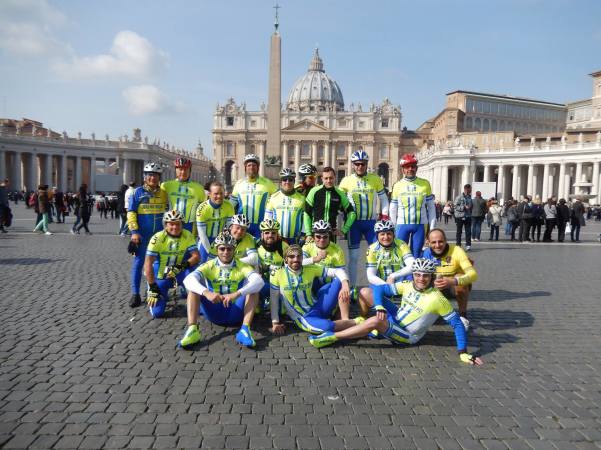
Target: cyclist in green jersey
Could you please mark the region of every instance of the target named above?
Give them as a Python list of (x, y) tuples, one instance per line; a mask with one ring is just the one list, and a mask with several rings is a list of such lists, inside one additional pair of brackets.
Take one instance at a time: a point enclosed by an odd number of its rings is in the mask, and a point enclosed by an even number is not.
[(180, 347), (187, 348), (197, 343), (202, 339), (198, 326), (199, 307), (201, 309), (206, 320), (221, 326), (241, 326), (236, 336), (236, 341), (241, 345), (252, 348), (256, 345), (250, 329), (251, 324), (254, 317), (259, 292), (264, 283), (259, 274), (254, 271), (253, 267), (243, 263), (234, 258), (235, 239), (230, 234), (222, 233), (215, 240), (218, 257), (203, 264), (185, 278), (184, 285), (189, 291), (187, 301), (187, 312), (188, 322), (185, 333), (179, 343)]
[[(432, 324), (441, 316), (453, 328), (460, 361), (473, 365), (482, 365), (483, 361), (478, 357), (469, 353), (467, 347), (467, 334), (458, 314), (454, 311), (447, 299), (433, 285), (436, 267), (433, 261), (423, 258), (418, 258), (412, 263), (413, 281), (404, 281), (392, 285), (382, 284), (374, 287), (374, 295), (376, 315), (366, 320), (351, 321), (336, 321), (335, 331), (327, 331), (318, 336), (310, 336), (309, 341), (315, 348), (321, 348), (341, 340), (355, 339), (369, 335), (374, 329), (380, 335), (396, 344), (415, 344), (425, 335)], [(388, 299), (394, 295), (402, 295), (402, 301), (399, 307)]]
[(305, 197), (294, 190), (294, 180), (295, 174), (290, 168), (285, 168), (280, 171), (281, 189), (271, 196), (267, 204), (265, 217), (277, 220), (280, 224), (280, 234), (283, 240), (290, 244), (294, 244), (300, 241), (302, 231)]
[(198, 206), (206, 200), (206, 194), (204, 188), (198, 183), (190, 180), (191, 170), (192, 164), (190, 159), (178, 157), (175, 161), (175, 165), (176, 179), (161, 183), (161, 187), (167, 194), (170, 210), (176, 209), (182, 213), (184, 220), (183, 225), (185, 229), (195, 234), (196, 232), (194, 225)]
[(265, 213), (265, 209), (270, 196), (275, 193), (277, 189), (273, 182), (267, 178), (259, 176), (259, 169), (260, 161), (257, 155), (251, 154), (247, 154), (244, 159), (245, 178), (237, 181), (233, 189), (230, 199), (237, 214), (244, 214), (248, 219), (250, 223), (248, 232), (258, 239), (260, 236), (259, 224), (263, 220)]
[[(324, 167), (322, 174), (322, 184), (311, 189), (305, 201), (304, 222), (304, 226), (305, 230), (308, 234), (305, 242), (310, 242), (312, 238), (311, 233), (313, 222), (319, 220), (323, 220), (330, 223), (333, 232), (332, 239), (336, 243), (336, 237), (343, 237), (350, 229), (356, 218), (356, 214), (354, 209), (345, 192), (335, 186), (336, 180), (335, 170), (331, 167)], [(337, 217), (340, 212), (344, 214), (345, 218), (345, 222), (341, 229), (337, 229)]]
[[(249, 226), (249, 222), (245, 215), (241, 214), (236, 214), (231, 219), (229, 228), (224, 232), (233, 236), (236, 241), (236, 245), (234, 257), (244, 263), (252, 266), (256, 268), (258, 264), (258, 257), (255, 239), (247, 231)], [(212, 245), (210, 250), (209, 259), (213, 259), (216, 258), (218, 253), (216, 245)]]
[(163, 217), (163, 224), (164, 230), (153, 235), (147, 247), (144, 265), (144, 273), (148, 283), (147, 303), (151, 314), (155, 319), (163, 316), (168, 298), (168, 292), (174, 285), (174, 280), (182, 285), (184, 279), (199, 262), (199, 255), (193, 235), (187, 230), (183, 229), (183, 215), (178, 210), (172, 210), (165, 213)]
[[(303, 247), (303, 265), (317, 264), (325, 268), (345, 270), (345, 257), (342, 248), (331, 240), (331, 227), (329, 223), (323, 220), (319, 220), (313, 223), (313, 228), (312, 230), (314, 239), (311, 243), (306, 243)], [(350, 302), (346, 301), (341, 303), (338, 303), (341, 319), (349, 319), (350, 309)], [(327, 278), (323, 283), (320, 279), (315, 279), (313, 287), (313, 293), (317, 293), (323, 284), (331, 282), (331, 278)]]

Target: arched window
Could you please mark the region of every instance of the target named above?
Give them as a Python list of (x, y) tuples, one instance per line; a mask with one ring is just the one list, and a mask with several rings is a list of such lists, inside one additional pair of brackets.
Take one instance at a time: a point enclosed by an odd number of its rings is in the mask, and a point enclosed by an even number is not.
[(475, 130), (480, 131), (481, 131), (481, 119), (476, 117), (474, 125)]
[(492, 119), (491, 122), (491, 131), (497, 131), (497, 121), (496, 119)]
[(473, 121), (471, 117), (467, 117), (465, 121), (465, 129), (468, 130), (472, 129), (473, 123)]
[(482, 131), (485, 132), (489, 131), (489, 120), (484, 118), (483, 123)]

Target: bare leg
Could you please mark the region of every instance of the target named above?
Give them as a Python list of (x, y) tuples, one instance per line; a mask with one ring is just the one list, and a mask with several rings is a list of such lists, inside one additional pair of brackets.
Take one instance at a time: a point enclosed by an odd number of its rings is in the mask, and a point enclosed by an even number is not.
[(200, 304), (200, 296), (189, 290), (187, 298), (187, 310), (188, 326), (191, 325), (197, 324)]
[(344, 302), (340, 300), (338, 300), (338, 305), (339, 309), (340, 317), (343, 320), (349, 320), (350, 316), (350, 302)]
[(467, 311), (467, 307), (469, 296), (469, 290), (467, 286), (456, 286), (455, 289), (457, 303), (460, 316), (466, 317)]
[(366, 287), (361, 289), (359, 293), (359, 297), (360, 315), (363, 317), (368, 317), (370, 309), (373, 305), (373, 291), (369, 288)]
[(339, 320), (334, 321), (335, 327), (335, 331), (339, 331), (347, 329), (352, 327), (356, 325), (356, 324), (355, 320), (343, 319)]
[(244, 310), (243, 325), (250, 327), (255, 314), (255, 309), (258, 303), (258, 293), (254, 293), (256, 294), (251, 294), (247, 295), (244, 306)]
[[(342, 328), (341, 331), (336, 331), (335, 336), (339, 339), (355, 339), (366, 336), (370, 332), (375, 329), (377, 329), (379, 333), (384, 333), (388, 328), (388, 324), (386, 320), (379, 320), (377, 316), (373, 316), (365, 321), (357, 325), (346, 328)], [(338, 322), (336, 322), (336, 327), (338, 330)]]

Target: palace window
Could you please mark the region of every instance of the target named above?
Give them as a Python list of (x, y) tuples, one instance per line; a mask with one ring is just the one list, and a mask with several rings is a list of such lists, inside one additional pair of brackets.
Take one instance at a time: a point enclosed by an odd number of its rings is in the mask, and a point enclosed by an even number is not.
[(257, 123), (256, 120), (251, 120), (250, 125), (252, 127), (256, 127)]
[(295, 124), (295, 120), (290, 120), (289, 123), (290, 127), (291, 126)]
[(382, 119), (381, 123), (381, 127), (384, 128), (388, 128), (389, 124), (389, 119)]
[(320, 120), (319, 123), (319, 125), (324, 126), (325, 124), (326, 123), (322, 120)]
[(301, 157), (304, 158), (309, 158), (311, 155), (311, 145), (308, 143), (302, 143), (301, 148)]
[(347, 123), (346, 119), (338, 119), (337, 122), (337, 126), (340, 127), (346, 127), (347, 125)]
[(365, 128), (365, 122), (363, 121), (359, 121), (359, 128)]
[(342, 143), (337, 145), (336, 154), (338, 158), (344, 158), (346, 155), (346, 145)]
[(227, 116), (226, 119), (226, 126), (234, 126), (234, 117), (232, 116)]
[(234, 155), (234, 147), (232, 142), (227, 142), (226, 147), (226, 157), (233, 157)]
[(387, 160), (389, 157), (389, 150), (388, 146), (384, 144), (385, 145), (381, 145), (379, 149), (379, 159), (382, 160)]

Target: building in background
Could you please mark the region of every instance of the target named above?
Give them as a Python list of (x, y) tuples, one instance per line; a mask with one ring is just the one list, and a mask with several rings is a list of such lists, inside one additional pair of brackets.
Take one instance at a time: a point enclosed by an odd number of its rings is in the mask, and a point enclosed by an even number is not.
[(94, 134), (89, 138), (83, 138), (80, 132), (77, 137), (69, 137), (66, 132), (58, 133), (47, 128), (40, 122), (28, 119), (17, 120), (9, 119), (0, 119), (0, 179), (9, 178), (11, 189), (35, 190), (40, 183), (58, 187), (63, 191), (76, 191), (81, 183), (86, 183), (90, 192), (116, 190), (124, 183), (134, 181), (139, 185), (142, 181), (142, 170), (145, 162), (150, 161), (160, 162), (164, 167), (164, 179), (175, 178), (173, 162), (176, 158), (183, 156), (192, 159), (192, 172), (191, 179), (203, 183), (218, 176), (211, 162), (204, 154), (200, 144), (194, 152), (188, 152), (157, 142), (149, 143), (148, 138), (142, 138), (140, 129), (135, 129), (131, 139), (126, 135), (116, 140), (110, 140), (107, 134), (104, 139), (97, 139)]
[(597, 71), (590, 74), (593, 82), (593, 87), (592, 98), (568, 103), (567, 106), (568, 112), (566, 128), (569, 130), (596, 129), (597, 130), (601, 129), (601, 71)]

